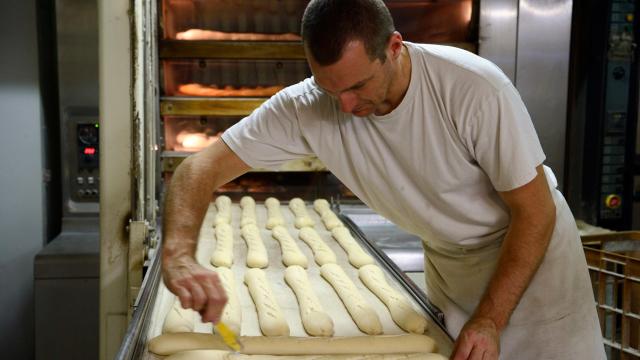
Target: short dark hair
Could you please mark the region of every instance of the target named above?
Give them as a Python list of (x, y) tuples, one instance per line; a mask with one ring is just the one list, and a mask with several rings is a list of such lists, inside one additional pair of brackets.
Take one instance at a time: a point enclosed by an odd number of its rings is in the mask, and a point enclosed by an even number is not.
[(302, 37), (306, 47), (315, 61), (324, 66), (333, 64), (339, 60), (347, 42), (354, 40), (362, 41), (369, 57), (373, 62), (376, 58), (384, 62), (386, 58), (385, 50), (390, 37), (395, 30), (393, 20), (388, 9), (382, 0), (311, 0), (304, 13), (302, 20)]

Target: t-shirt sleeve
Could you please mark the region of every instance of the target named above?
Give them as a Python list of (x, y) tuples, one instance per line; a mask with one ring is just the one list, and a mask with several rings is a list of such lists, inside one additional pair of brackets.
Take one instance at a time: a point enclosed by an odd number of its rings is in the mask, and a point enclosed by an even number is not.
[(228, 129), (222, 134), (222, 140), (230, 147), (232, 151), (251, 167), (278, 170), (285, 162), (314, 154), (302, 134), (293, 99), (285, 91), (281, 91), (259, 107), (250, 115)]
[(468, 124), (466, 138), (467, 146), (479, 165), (486, 172), (496, 191), (509, 191), (522, 186), (534, 179), (537, 174), (536, 167), (544, 162), (545, 156), (529, 114), (519, 94), (513, 85), (509, 83), (503, 86), (501, 90), (484, 100), (479, 110)]

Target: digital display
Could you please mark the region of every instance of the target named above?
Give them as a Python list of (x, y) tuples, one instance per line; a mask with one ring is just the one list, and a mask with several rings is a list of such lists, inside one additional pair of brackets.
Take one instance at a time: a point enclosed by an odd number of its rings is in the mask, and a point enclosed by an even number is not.
[(94, 147), (85, 147), (83, 152), (84, 152), (85, 155), (95, 155), (96, 151), (96, 148)]

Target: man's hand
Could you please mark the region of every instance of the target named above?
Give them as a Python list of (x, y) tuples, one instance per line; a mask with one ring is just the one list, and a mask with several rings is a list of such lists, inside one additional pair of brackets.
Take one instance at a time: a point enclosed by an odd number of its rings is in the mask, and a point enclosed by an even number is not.
[(211, 322), (216, 323), (220, 320), (221, 314), (227, 301), (227, 297), (225, 292), (216, 273), (200, 265), (192, 258), (188, 256), (184, 256), (176, 258), (165, 258), (163, 262), (163, 277), (165, 284), (170, 291), (178, 296), (183, 308), (190, 308), (199, 312), (204, 322)]
[(453, 360), (497, 360), (499, 353), (499, 335), (496, 324), (492, 320), (484, 318), (471, 318), (462, 329), (457, 339), (451, 358)]

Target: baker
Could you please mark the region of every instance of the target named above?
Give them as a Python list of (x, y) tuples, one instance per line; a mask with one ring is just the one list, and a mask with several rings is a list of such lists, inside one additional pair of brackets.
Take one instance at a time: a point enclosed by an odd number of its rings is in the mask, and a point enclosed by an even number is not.
[(448, 332), (457, 339), (452, 359), (605, 359), (604, 351), (587, 268), (575, 222), (550, 170), (543, 165), (545, 157), (528, 113), (518, 93), (507, 77), (492, 63), (466, 51), (452, 47), (404, 42), (382, 0), (311, 0), (302, 18), (302, 34), (307, 60), (314, 76), (281, 91), (223, 134), (221, 140), (185, 160), (174, 174), (167, 196), (164, 220), (163, 275), (166, 286), (180, 298), (182, 305), (200, 311), (206, 321), (217, 321), (227, 298), (215, 274), (198, 265), (193, 258), (199, 229), (214, 190), (252, 168), (277, 169), (285, 162), (314, 154), (364, 203), (405, 230), (423, 238), (427, 288), (430, 301), (443, 312)]

